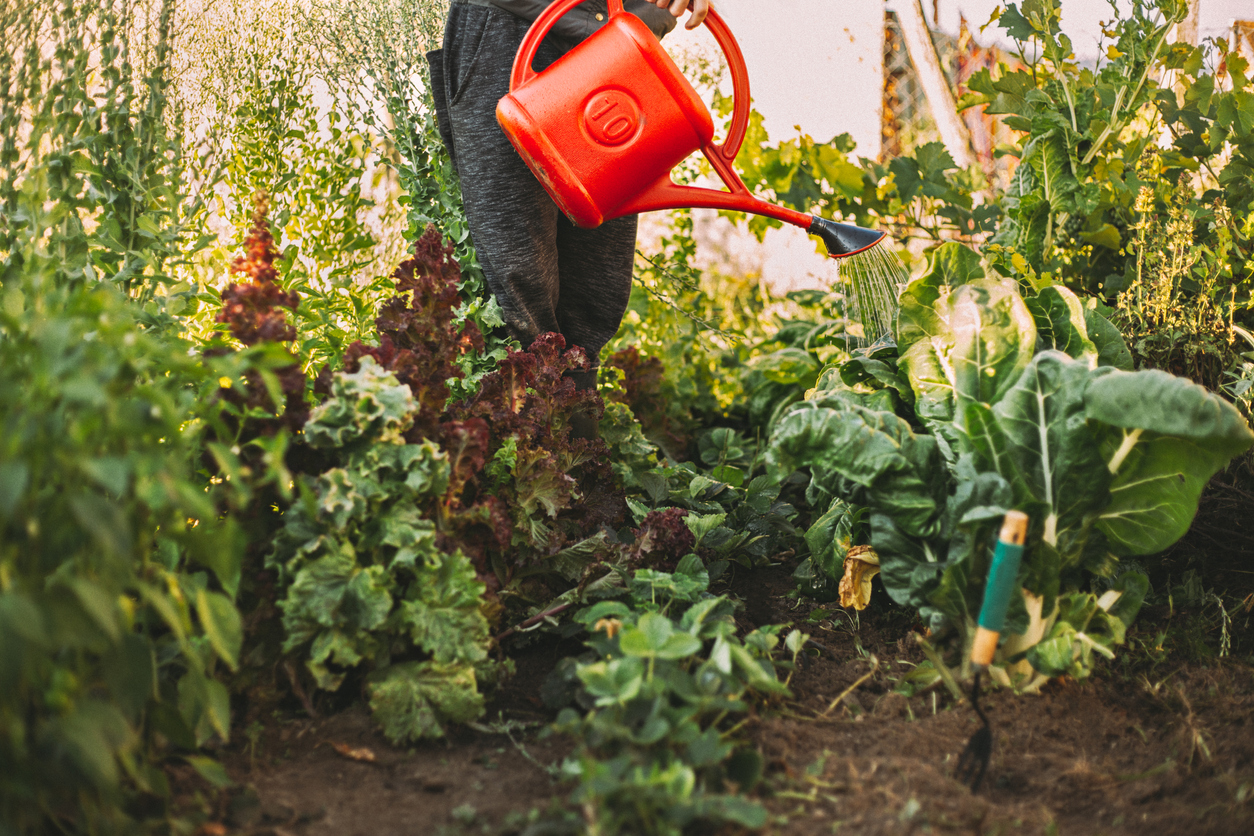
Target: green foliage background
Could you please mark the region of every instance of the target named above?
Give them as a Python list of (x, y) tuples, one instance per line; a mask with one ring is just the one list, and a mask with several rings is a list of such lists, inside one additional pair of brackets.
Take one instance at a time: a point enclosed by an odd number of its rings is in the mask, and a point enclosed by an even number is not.
[[(0, 760), (0, 817), (23, 831), (137, 832), (196, 827), (209, 808), (169, 806), (171, 765), (189, 763), (212, 790), (228, 780), (204, 745), (231, 737), (231, 693), (252, 717), (287, 692), (311, 706), (354, 677), (393, 740), (435, 735), (482, 712), (483, 688), (509, 667), (487, 661), (492, 638), (537, 629), (570, 608), (592, 654), (561, 668), (592, 705), (563, 714), (562, 727), (577, 738), (575, 803), (595, 803), (603, 832), (678, 831), (697, 819), (757, 826), (762, 808), (723, 789), (757, 780), (724, 715), (761, 709), (783, 693), (778, 626), (736, 636), (730, 599), (708, 592), (730, 565), (759, 566), (790, 552), (807, 558), (804, 591), (825, 596), (841, 570), (842, 544), (874, 543), (890, 595), (963, 636), (978, 595), (993, 518), (1007, 507), (1033, 506), (1042, 530), (1026, 561), (1028, 591), (1058, 606), (1044, 641), (1023, 656), (1038, 674), (1082, 673), (1120, 641), (1145, 589), (1115, 558), (1157, 551), (1186, 529), (1207, 477), (1248, 444), (1245, 422), (1215, 397), (1150, 367), (1188, 376), (1248, 408), (1254, 376), (1249, 267), (1254, 109), (1246, 63), (1222, 40), (1195, 47), (1167, 42), (1181, 2), (1136, 0), (1111, 26), (1096, 67), (1076, 62), (1055, 0), (1008, 4), (997, 23), (1020, 47), (1020, 65), (976, 74), (962, 99), (1020, 129), (1015, 178), (1000, 195), (980, 169), (960, 170), (938, 142), (891, 161), (858, 159), (849, 138), (770, 140), (756, 113), (738, 163), (751, 189), (793, 207), (891, 230), (906, 261), (927, 266), (904, 296), (896, 349), (855, 350), (846, 339), (842, 287), (775, 298), (753, 280), (697, 271), (691, 216), (677, 212), (659, 247), (641, 257), (625, 326), (602, 358), (603, 437), (582, 448), (567, 435), (571, 414), (591, 407), (562, 386), (570, 355), (515, 352), (486, 293), (428, 97), (424, 53), (438, 41), (445, 5), (424, 0), (326, 0), (258, 6), (231, 0), (194, 10), (173, 0), (0, 0)], [(434, 406), (412, 374), (426, 319), (393, 272), (429, 222), (454, 245), (453, 327)], [(1075, 507), (1062, 508), (1022, 430), (1032, 394), (1070, 416), (1057, 433)], [(261, 277), (254, 218), (257, 193), (265, 195), (281, 289)], [(1145, 524), (1154, 488), (1177, 471), (1186, 475), (1169, 514)], [(964, 312), (980, 312), (978, 334), (955, 326)], [(264, 326), (265, 339), (240, 340), (240, 323)], [(508, 411), (540, 390), (553, 402)], [(1100, 582), (1126, 596), (1111, 605)], [(1011, 621), (1032, 617), (1023, 598)]]

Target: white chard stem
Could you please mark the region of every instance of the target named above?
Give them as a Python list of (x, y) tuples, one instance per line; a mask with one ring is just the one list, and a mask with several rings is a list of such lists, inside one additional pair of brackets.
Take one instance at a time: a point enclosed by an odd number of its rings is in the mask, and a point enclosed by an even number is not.
[(1116, 474), (1127, 456), (1136, 445), (1142, 433), (1142, 429), (1138, 428), (1126, 433), (1120, 446), (1108, 463), (1108, 468), (1112, 475)]

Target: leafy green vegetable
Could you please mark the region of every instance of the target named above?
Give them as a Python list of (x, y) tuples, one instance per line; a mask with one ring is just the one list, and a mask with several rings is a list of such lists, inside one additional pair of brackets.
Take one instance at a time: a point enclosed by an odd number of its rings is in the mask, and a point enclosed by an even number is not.
[[(696, 821), (729, 822), (753, 828), (765, 824), (766, 810), (754, 800), (722, 793), (726, 781), (735, 781), (743, 791), (751, 789), (761, 775), (761, 758), (755, 751), (739, 748), (730, 719), (748, 708), (749, 700), (787, 695), (786, 683), (779, 680), (776, 669), (791, 669), (794, 663), (772, 659), (780, 644), (781, 626), (765, 626), (742, 638), (737, 636), (731, 599), (707, 593), (708, 576), (698, 558), (689, 555), (674, 574), (639, 569), (626, 585), (627, 600), (604, 600), (579, 612), (574, 619), (587, 627), (589, 654), (555, 669), (544, 692), (570, 697), (578, 690), (580, 704), (592, 707), (583, 716), (568, 706), (559, 713), (557, 728), (578, 738), (578, 748), (562, 767), (564, 776), (580, 781), (571, 800), (594, 812), (599, 832), (679, 834)], [(794, 629), (783, 643), (794, 659), (808, 638)]]
[[(837, 578), (835, 553), (822, 539), (840, 531), (848, 544), (857, 513), (865, 513), (867, 539), (879, 554), (884, 588), (900, 603), (919, 607), (940, 636), (953, 627), (960, 649), (971, 639), (996, 524), (1009, 508), (1027, 512), (1033, 521), (1020, 580), (1024, 592), (1013, 600), (998, 676), (1029, 688), (1060, 672), (1086, 676), (1095, 652), (1109, 657), (1145, 595), (1144, 576), (1120, 569), (1119, 557), (1157, 553), (1182, 536), (1196, 512), (1200, 492), (1214, 472), (1254, 442), (1246, 421), (1231, 405), (1201, 387), (1159, 371), (1127, 372), (1097, 364), (1103, 355), (1116, 361), (1124, 354), (1096, 311), (1084, 308), (1069, 290), (1049, 285), (1025, 301), (1012, 282), (990, 280), (950, 243), (933, 254), (933, 268), (904, 290), (899, 329), (902, 365), (914, 390), (917, 413), (911, 414), (905, 398), (885, 403), (850, 387), (848, 379), (892, 387), (892, 375), (858, 375), (865, 363), (851, 361), (855, 376), (826, 377), (809, 400), (788, 410), (772, 433), (767, 462), (779, 478), (798, 468), (810, 469), (809, 499), (830, 510), (814, 524), (811, 566)], [(1093, 575), (1118, 577), (1106, 598), (1086, 590)], [(1103, 348), (1088, 336), (1093, 323)], [(932, 434), (916, 431), (915, 415)]]
[[(366, 355), (355, 372), (336, 375), (330, 398), (313, 411), (304, 433), (310, 444), (338, 454), (342, 464), (323, 473), (289, 512), (285, 529), (271, 560), (290, 580), (281, 606), (287, 635), (285, 650), (306, 652), (308, 669), (321, 689), (338, 690), (348, 670), (365, 663), (373, 669), (371, 705), (383, 729), (395, 741), (443, 734), (443, 722), (474, 720), (483, 704), (477, 692), (474, 665), (485, 660), (489, 625), (480, 610), (484, 586), (463, 553), (441, 549), (433, 522), (421, 516), (419, 502), (444, 495), (450, 480), (450, 457), (430, 440), (411, 445), (403, 439), (417, 409), (410, 390)], [(427, 655), (430, 661), (392, 663), (407, 644)]]
[(482, 715), (484, 700), (478, 690), (474, 669), (464, 664), (444, 664), (436, 661), (397, 663), (384, 669), (370, 683), (370, 705), (386, 736), (396, 742), (414, 738), (443, 736), (445, 722), (469, 722)]
[(1094, 427), (1103, 458), (1111, 475), (1111, 502), (1102, 512), (1097, 523), (1118, 553), (1132, 555), (1159, 552), (1184, 535), (1196, 512), (1198, 497), (1208, 480), (1232, 458), (1250, 447), (1250, 430), (1244, 418), (1221, 399), (1195, 384), (1157, 370), (1133, 373), (1115, 371), (1094, 377), (1085, 393), (1085, 416)]

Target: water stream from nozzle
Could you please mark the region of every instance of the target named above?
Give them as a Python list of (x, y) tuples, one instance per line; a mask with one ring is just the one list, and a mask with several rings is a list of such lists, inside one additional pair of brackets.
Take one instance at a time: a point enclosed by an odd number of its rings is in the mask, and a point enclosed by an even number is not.
[(884, 245), (888, 235), (883, 232), (835, 222), (816, 216), (809, 230), (823, 241), (830, 255), (836, 260), (840, 282), (846, 286), (846, 318), (860, 327), (849, 329), (855, 345), (862, 348), (892, 335), (898, 306), (898, 296), (909, 280), (909, 274), (897, 255)]
[(855, 345), (863, 347), (894, 336), (894, 326), (899, 307), (898, 296), (909, 280), (909, 275), (898, 256), (885, 246), (874, 246), (868, 249), (837, 261), (841, 281), (848, 289), (847, 317), (862, 325), (862, 336), (855, 335)]

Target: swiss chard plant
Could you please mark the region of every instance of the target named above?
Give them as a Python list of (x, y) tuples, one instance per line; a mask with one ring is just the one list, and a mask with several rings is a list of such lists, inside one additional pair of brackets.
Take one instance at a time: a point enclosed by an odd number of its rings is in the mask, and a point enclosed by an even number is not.
[[(1030, 688), (1057, 674), (1088, 675), (1094, 653), (1111, 656), (1147, 591), (1146, 577), (1122, 567), (1121, 558), (1157, 553), (1185, 534), (1208, 478), (1254, 442), (1245, 420), (1233, 406), (1194, 383), (1156, 370), (1133, 372), (1121, 336), (1096, 310), (1057, 284), (1025, 297), (1014, 281), (986, 276), (977, 256), (956, 243), (935, 251), (930, 270), (903, 291), (896, 337), (899, 358), (887, 353), (856, 358), (824, 375), (810, 397), (782, 417), (771, 438), (770, 461), (779, 474), (809, 467), (808, 499), (829, 512), (817, 522), (834, 532), (843, 529), (848, 544), (869, 543), (878, 555), (882, 582), (894, 601), (918, 608), (937, 637), (950, 636), (963, 657), (974, 629), (997, 522), (1009, 508), (1028, 512), (1033, 522), (996, 675), (1004, 681)], [(840, 555), (824, 555), (827, 567), (834, 569)]]

